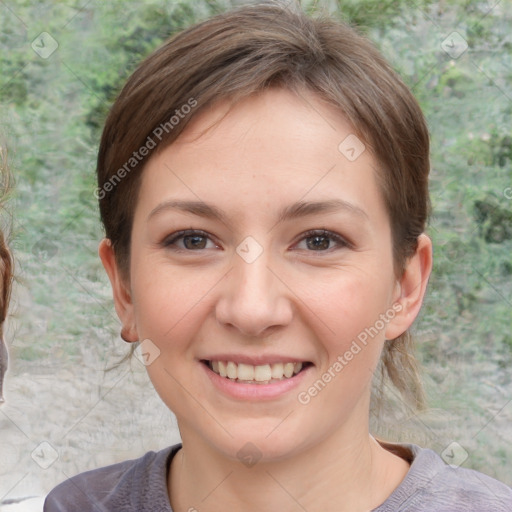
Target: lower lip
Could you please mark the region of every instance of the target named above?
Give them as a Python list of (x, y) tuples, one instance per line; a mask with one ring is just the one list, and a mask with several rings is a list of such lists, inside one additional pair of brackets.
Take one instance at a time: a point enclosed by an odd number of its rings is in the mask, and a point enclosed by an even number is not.
[(271, 383), (267, 384), (246, 384), (223, 377), (214, 372), (206, 365), (200, 362), (200, 364), (215, 387), (225, 394), (233, 398), (245, 400), (265, 400), (277, 398), (289, 392), (298, 386), (313, 366), (309, 366), (297, 374), (292, 377)]

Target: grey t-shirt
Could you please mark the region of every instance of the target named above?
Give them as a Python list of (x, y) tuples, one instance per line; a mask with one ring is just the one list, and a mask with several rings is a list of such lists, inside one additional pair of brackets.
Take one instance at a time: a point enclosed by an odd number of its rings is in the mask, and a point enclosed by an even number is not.
[[(172, 512), (167, 491), (167, 478), (171, 460), (182, 445), (176, 445), (157, 452), (149, 452), (139, 459), (127, 461), (83, 473), (69, 479), (55, 487), (46, 498), (43, 512)], [(386, 501), (371, 512), (512, 512), (512, 488), (490, 477), (476, 471), (447, 465), (434, 451), (410, 444), (396, 445), (401, 455), (408, 453), (411, 466), (405, 478)]]

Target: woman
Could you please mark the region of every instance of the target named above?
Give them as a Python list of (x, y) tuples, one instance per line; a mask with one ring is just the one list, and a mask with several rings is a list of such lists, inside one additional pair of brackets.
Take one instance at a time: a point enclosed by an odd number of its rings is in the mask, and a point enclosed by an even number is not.
[(49, 493), (44, 510), (216, 511), (220, 510), (345, 511), (504, 511), (512, 508), (512, 489), (480, 473), (447, 465), (433, 451), (413, 445), (395, 445), (376, 440), (368, 431), (372, 376), (381, 359), (396, 386), (413, 405), (422, 406), (422, 394), (407, 332), (419, 312), (432, 266), (432, 244), (424, 232), (428, 211), (429, 138), (424, 118), (414, 97), (371, 44), (347, 26), (330, 19), (315, 20), (278, 4), (246, 7), (214, 17), (177, 35), (146, 59), (127, 82), (106, 120), (98, 158), (98, 197), (106, 235), (98, 251), (110, 280), (125, 342), (140, 342), (140, 355), (158, 394), (177, 417), (183, 443), (158, 452), (73, 477)]

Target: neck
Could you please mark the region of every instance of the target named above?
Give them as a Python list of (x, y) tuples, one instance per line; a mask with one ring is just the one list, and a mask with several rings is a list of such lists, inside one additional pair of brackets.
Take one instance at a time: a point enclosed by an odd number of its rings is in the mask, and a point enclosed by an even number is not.
[(409, 468), (408, 463), (384, 449), (364, 428), (363, 432), (349, 438), (342, 435), (336, 435), (285, 460), (265, 462), (261, 461), (250, 467), (245, 466), (239, 461), (226, 458), (200, 440), (183, 438), (183, 447), (172, 461), (169, 479), (169, 485), (172, 508), (176, 512), (208, 512), (226, 508), (251, 512), (266, 510), (279, 510), (283, 512), (302, 511), (314, 512), (334, 509), (338, 512), (369, 511), (383, 503), (404, 478)]

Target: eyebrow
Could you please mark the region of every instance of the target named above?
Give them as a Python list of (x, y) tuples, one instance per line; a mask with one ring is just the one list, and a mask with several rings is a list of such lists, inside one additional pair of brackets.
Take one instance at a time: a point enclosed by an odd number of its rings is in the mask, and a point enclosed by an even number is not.
[[(321, 213), (333, 213), (337, 211), (345, 211), (368, 220), (368, 216), (364, 210), (357, 206), (344, 200), (337, 199), (323, 201), (309, 202), (299, 201), (285, 207), (279, 212), (277, 224), (279, 223)], [(224, 212), (213, 205), (200, 201), (169, 200), (161, 203), (154, 208), (148, 216), (148, 220), (159, 213), (164, 211), (176, 209), (202, 217), (217, 220), (227, 225), (230, 224)]]

